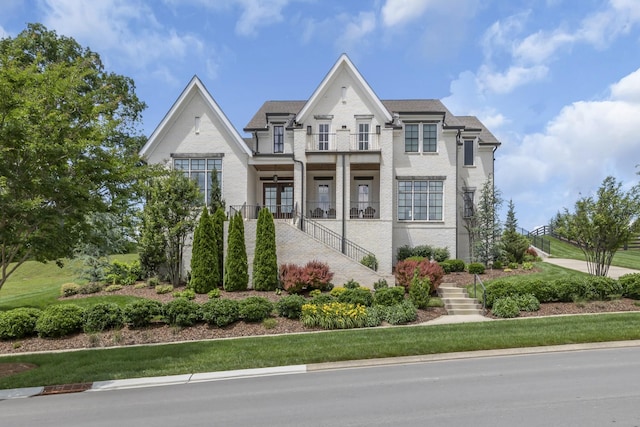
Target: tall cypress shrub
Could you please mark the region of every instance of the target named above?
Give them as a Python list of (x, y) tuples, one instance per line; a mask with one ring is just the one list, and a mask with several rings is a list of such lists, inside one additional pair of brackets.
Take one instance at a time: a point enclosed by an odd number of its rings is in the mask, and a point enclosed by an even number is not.
[(224, 289), (228, 291), (242, 291), (247, 289), (248, 285), (248, 267), (245, 242), (244, 241), (244, 223), (241, 215), (238, 213), (230, 220), (227, 255), (225, 264), (224, 283)]
[(225, 208), (219, 207), (215, 212), (213, 216), (214, 234), (217, 247), (218, 251), (217, 253), (218, 257), (218, 266), (220, 278), (224, 277), (223, 276), (224, 268), (224, 223), (227, 219), (224, 209)]
[(197, 293), (203, 294), (208, 292), (217, 287), (220, 281), (220, 277), (218, 263), (218, 251), (217, 244), (215, 240), (213, 219), (209, 216), (208, 209), (204, 207), (197, 227), (194, 233), (193, 248), (191, 262), (191, 279), (188, 286)]
[(256, 232), (256, 244), (253, 262), (253, 288), (256, 290), (265, 291), (276, 290), (278, 283), (278, 269), (276, 249), (275, 228), (273, 217), (269, 209), (262, 209), (259, 213)]

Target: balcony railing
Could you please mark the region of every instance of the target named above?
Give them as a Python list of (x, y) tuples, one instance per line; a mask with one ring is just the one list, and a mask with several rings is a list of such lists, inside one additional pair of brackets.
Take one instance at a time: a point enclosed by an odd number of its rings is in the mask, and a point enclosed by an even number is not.
[(335, 219), (337, 213), (334, 205), (326, 202), (314, 201), (307, 201), (307, 212), (305, 212), (305, 216), (312, 219)]
[(380, 203), (378, 202), (352, 202), (350, 206), (349, 213), (349, 219), (379, 219), (380, 217), (379, 211)]
[(272, 205), (268, 206), (252, 205), (239, 205), (237, 206), (230, 206), (230, 216), (234, 216), (238, 211), (244, 219), (257, 219), (260, 210), (266, 208), (270, 210), (275, 220), (276, 219), (291, 219), (294, 215), (294, 207), (291, 205)]
[(344, 134), (344, 140), (342, 140), (343, 136), (332, 133), (327, 134), (311, 134), (307, 135), (306, 152), (330, 152), (337, 151), (344, 143), (344, 147), (339, 150), (348, 150), (353, 152), (362, 151), (367, 152), (376, 151), (380, 151), (379, 135), (375, 133), (357, 134)]

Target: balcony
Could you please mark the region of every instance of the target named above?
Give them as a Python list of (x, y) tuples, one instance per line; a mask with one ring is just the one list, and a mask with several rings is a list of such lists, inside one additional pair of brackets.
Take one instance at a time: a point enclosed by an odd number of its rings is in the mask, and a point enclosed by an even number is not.
[(380, 203), (378, 202), (352, 202), (349, 211), (349, 219), (379, 219), (380, 215), (379, 211)]
[(379, 135), (375, 133), (359, 134), (350, 134), (342, 133), (307, 134), (306, 149), (307, 152), (315, 152), (319, 153), (340, 151), (361, 152), (380, 152)]

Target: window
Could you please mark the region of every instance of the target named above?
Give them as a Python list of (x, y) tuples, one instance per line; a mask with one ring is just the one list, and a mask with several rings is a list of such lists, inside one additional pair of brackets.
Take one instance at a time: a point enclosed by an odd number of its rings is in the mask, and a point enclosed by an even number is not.
[(358, 123), (358, 150), (365, 151), (369, 150), (369, 123)]
[(328, 212), (330, 205), (330, 191), (329, 184), (319, 184), (317, 189), (318, 193), (318, 206), (323, 212)]
[[(420, 152), (427, 153), (437, 153), (437, 123), (410, 123), (405, 125), (405, 152), (411, 152), (416, 153)], [(422, 140), (422, 144), (418, 143)]]
[(418, 145), (419, 137), (419, 126), (416, 124), (405, 124), (405, 152), (418, 152), (419, 144)]
[(276, 153), (283, 153), (284, 151), (284, 126), (280, 125), (273, 126), (274, 146), (273, 152)]
[(320, 123), (318, 126), (318, 150), (323, 151), (329, 150), (329, 123)]
[(435, 124), (423, 124), (423, 152), (437, 152), (437, 128)]
[(210, 204), (212, 185), (212, 174), (215, 170), (218, 184), (222, 190), (222, 159), (174, 159), (174, 167), (176, 170), (180, 170), (188, 177), (196, 181), (204, 198), (206, 204)]
[(463, 218), (470, 218), (474, 216), (474, 196), (475, 190), (465, 189), (463, 192)]
[(474, 140), (464, 140), (463, 144), (464, 156), (464, 165), (467, 166), (473, 166), (474, 164)]
[(431, 181), (423, 180), (417, 180), (415, 181), (399, 181), (398, 194), (398, 219), (404, 221), (442, 221), (443, 217), (443, 181), (435, 180)]

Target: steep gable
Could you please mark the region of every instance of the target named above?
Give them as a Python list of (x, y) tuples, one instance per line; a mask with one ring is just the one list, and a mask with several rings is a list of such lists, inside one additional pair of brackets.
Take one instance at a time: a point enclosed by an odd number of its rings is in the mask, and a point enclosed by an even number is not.
[[(144, 158), (152, 161), (160, 159), (167, 159), (166, 155), (167, 151), (172, 152), (172, 147), (162, 147), (163, 144), (179, 143), (179, 141), (167, 141), (166, 136), (172, 131), (178, 120), (188, 108), (191, 103), (198, 102), (204, 102), (206, 113), (209, 114), (217, 130), (234, 148), (250, 157), (252, 153), (240, 135), (230, 122), (219, 106), (197, 76), (194, 76), (182, 92), (176, 101), (160, 123), (153, 132), (144, 146), (140, 151), (140, 155)], [(179, 124), (184, 126), (184, 122)], [(190, 122), (188, 126), (193, 126)]]

